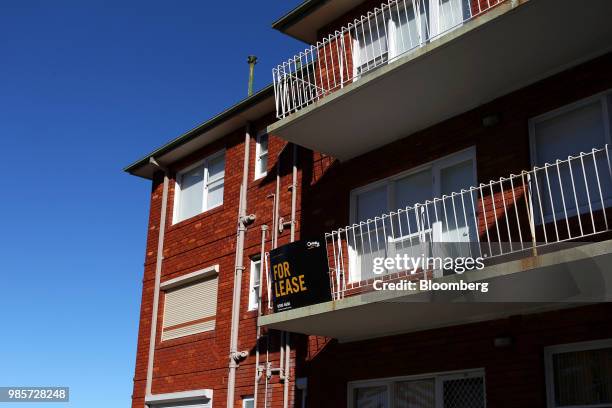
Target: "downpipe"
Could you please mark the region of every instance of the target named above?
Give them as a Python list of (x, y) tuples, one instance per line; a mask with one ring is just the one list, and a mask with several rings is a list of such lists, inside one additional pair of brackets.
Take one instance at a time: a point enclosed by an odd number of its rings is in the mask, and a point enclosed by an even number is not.
[[(290, 241), (295, 242), (297, 196), (297, 147), (294, 143), (293, 147), (292, 168), (291, 202), (291, 210)], [(286, 349), (285, 353), (284, 386), (283, 407), (288, 408), (289, 396), (290, 370), (291, 337), (291, 332), (285, 332), (285, 345)]]
[[(261, 227), (261, 239), (260, 262), (258, 297), (258, 320), (261, 316), (262, 306), (262, 296), (263, 276), (265, 264), (264, 262), (265, 252), (265, 242), (268, 226), (264, 224)], [(256, 347), (255, 370), (254, 400), (254, 407), (257, 407), (259, 382), (262, 374), (262, 371), (259, 365), (260, 351), (261, 327), (257, 323), (256, 336)]]
[(232, 304), (232, 314), (230, 338), (229, 369), (228, 378), (227, 399), (226, 408), (234, 408), (235, 392), (236, 372), (240, 361), (248, 356), (248, 351), (238, 351), (238, 341), (242, 276), (245, 268), (243, 263), (244, 253), (244, 245), (247, 226), (254, 222), (255, 214), (247, 215), (247, 209), (248, 174), (249, 164), (250, 142), (251, 125), (247, 123), (244, 144), (245, 148), (243, 168), (243, 176), (240, 191), (237, 226), (236, 250), (234, 280)]
[(150, 336), (147, 366), (145, 394), (147, 396), (151, 395), (152, 391), (152, 383), (154, 356), (154, 352), (157, 333), (157, 321), (162, 263), (163, 261), (163, 252), (166, 220), (168, 191), (169, 184), (168, 169), (160, 164), (151, 156), (149, 163), (162, 171), (164, 175), (162, 193), (162, 200), (158, 238), (158, 244), (157, 248), (153, 300), (151, 322)]

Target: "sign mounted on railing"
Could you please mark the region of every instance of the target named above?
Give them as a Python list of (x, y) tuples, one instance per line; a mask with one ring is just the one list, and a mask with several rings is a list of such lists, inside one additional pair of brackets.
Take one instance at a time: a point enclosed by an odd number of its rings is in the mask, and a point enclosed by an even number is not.
[(282, 246), (271, 251), (270, 258), (271, 286), (274, 312), (284, 311), (331, 300), (331, 294), (326, 251), (323, 240), (301, 240)]

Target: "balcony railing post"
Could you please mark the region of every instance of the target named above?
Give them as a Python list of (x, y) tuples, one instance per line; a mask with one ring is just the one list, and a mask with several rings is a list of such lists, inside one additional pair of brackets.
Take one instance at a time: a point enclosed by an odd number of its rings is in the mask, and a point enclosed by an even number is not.
[[(535, 226), (535, 221), (533, 209), (533, 199), (531, 189), (531, 173), (524, 171), (521, 174), (526, 208), (529, 224), (531, 237), (532, 241), (532, 255), (537, 257), (537, 246)], [(528, 180), (525, 184), (525, 177)]]

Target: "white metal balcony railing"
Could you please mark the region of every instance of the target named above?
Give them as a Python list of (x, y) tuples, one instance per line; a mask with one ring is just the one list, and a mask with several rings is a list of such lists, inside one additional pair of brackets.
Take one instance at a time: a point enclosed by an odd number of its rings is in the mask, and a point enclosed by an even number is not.
[(272, 70), (277, 116), (280, 119), (322, 98), (380, 66), (389, 63), (446, 33), (507, 0), (390, 0), (331, 34)]
[(610, 231), (606, 209), (612, 208), (612, 170), (610, 158), (610, 146), (597, 149), (525, 171), (472, 187), (395, 211), (342, 228), (325, 235), (327, 247), (331, 288), (334, 300), (360, 291), (373, 284), (373, 279), (395, 279), (409, 276), (412, 271), (387, 269), (383, 275), (373, 275), (374, 258), (403, 256), (456, 257), (481, 257), (488, 259), (528, 251), (535, 253), (537, 248), (566, 241), (583, 239)]

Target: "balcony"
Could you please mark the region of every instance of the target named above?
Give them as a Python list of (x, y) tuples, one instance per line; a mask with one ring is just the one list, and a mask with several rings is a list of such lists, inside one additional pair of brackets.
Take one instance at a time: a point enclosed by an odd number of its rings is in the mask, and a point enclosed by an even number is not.
[[(278, 121), (267, 130), (290, 141), (344, 160), (358, 156), (464, 112), (558, 72), (607, 52), (611, 49), (612, 28), (607, 17), (612, 14), (612, 3), (604, 0), (594, 0), (586, 8), (571, 0), (390, 0), (272, 70)], [(382, 125), (386, 132), (379, 132)]]
[[(469, 188), (353, 224), (326, 234), (332, 301), (259, 317), (259, 323), (270, 328), (350, 340), (374, 337), (565, 307), (571, 304), (612, 300), (612, 218), (612, 173), (610, 145), (597, 149)], [(484, 268), (459, 273), (437, 263), (406, 268), (376, 263), (377, 258), (420, 258), (483, 258)], [(488, 292), (469, 291), (440, 292), (419, 288), (412, 290), (377, 290), (385, 285), (417, 280), (426, 280), (433, 284), (467, 283), (488, 285)]]

